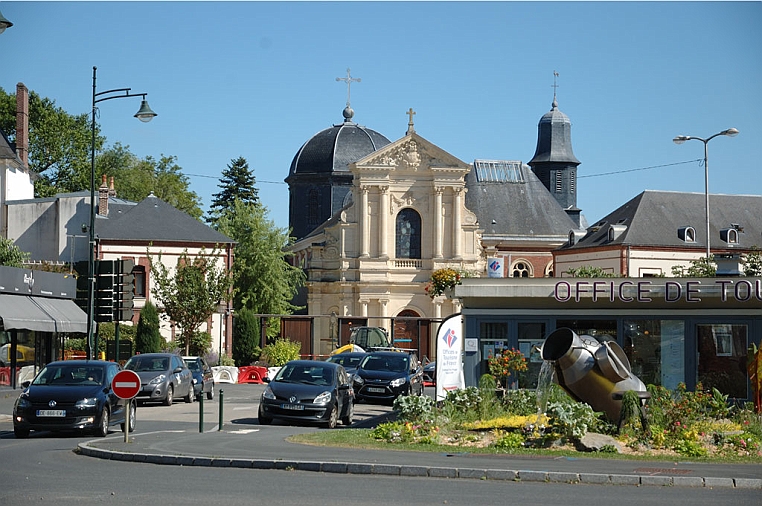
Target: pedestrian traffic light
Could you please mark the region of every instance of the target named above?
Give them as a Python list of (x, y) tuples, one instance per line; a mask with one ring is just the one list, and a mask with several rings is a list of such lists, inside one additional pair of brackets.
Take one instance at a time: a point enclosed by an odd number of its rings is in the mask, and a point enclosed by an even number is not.
[(134, 276), (132, 272), (134, 268), (134, 261), (126, 259), (117, 261), (117, 275), (114, 288), (115, 296), (115, 302), (114, 321), (129, 321), (133, 319), (134, 297)]
[(109, 322), (113, 321), (115, 304), (114, 293), (114, 288), (116, 276), (117, 261), (113, 260), (97, 260), (95, 264), (96, 277), (95, 278), (94, 315), (95, 322)]

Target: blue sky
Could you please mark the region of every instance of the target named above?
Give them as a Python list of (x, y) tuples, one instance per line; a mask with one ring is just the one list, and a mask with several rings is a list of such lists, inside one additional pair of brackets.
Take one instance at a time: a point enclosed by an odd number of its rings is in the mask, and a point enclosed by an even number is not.
[(139, 98), (101, 102), (98, 120), (109, 143), (123, 142), (139, 157), (174, 155), (207, 210), (225, 167), (239, 155), (247, 159), (257, 179), (261, 199), (278, 227), (288, 226), (288, 188), (284, 181), (294, 154), (314, 133), (341, 121), (348, 87), (335, 79), (350, 73), (363, 80), (350, 88), (355, 121), (397, 141), (407, 131), (407, 110), (413, 107), (416, 133), (467, 163), (479, 158), (529, 161), (535, 152), (539, 118), (552, 107), (554, 70), (558, 72), (558, 108), (571, 119), (574, 152), (579, 161), (578, 204), (591, 224), (644, 190), (704, 191), (703, 145), (697, 141), (674, 145), (674, 135), (708, 136), (733, 126), (741, 131), (736, 138), (720, 137), (709, 142), (710, 193), (762, 194), (759, 153), (762, 131), (758, 105), (762, 80), (762, 2), (34, 2), (0, 1), (0, 12), (15, 24), (0, 36), (0, 87), (13, 94), (19, 81), (72, 114), (90, 112), (93, 65), (98, 67), (98, 91), (126, 87), (143, 94), (159, 116), (146, 125), (132, 118), (140, 105)]

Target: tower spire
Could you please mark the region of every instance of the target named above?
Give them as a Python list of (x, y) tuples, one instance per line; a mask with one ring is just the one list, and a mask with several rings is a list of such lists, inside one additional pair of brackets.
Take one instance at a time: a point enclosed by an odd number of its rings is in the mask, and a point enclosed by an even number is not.
[(551, 86), (554, 88), (554, 92), (552, 105), (552, 109), (556, 109), (558, 106), (556, 93), (558, 86), (556, 80), (559, 75), (559, 73), (558, 72), (554, 70), (553, 75), (554, 73), (554, 84)]

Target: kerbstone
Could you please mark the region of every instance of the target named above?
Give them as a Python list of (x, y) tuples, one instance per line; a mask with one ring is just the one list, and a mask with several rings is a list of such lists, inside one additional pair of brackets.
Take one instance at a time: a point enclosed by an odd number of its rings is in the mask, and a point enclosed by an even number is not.
[(674, 486), (693, 487), (704, 487), (704, 480), (702, 477), (686, 476), (673, 476), (673, 482)]
[(455, 468), (433, 467), (429, 469), (429, 477), (454, 478), (458, 478), (458, 470)]
[(428, 475), (428, 468), (423, 466), (400, 466), (400, 476), (411, 476), (415, 477), (426, 476)]
[(671, 486), (673, 483), (671, 476), (653, 476), (648, 475), (640, 477), (640, 485), (659, 486)]
[(604, 474), (592, 473), (579, 473), (580, 483), (599, 484), (610, 484), (610, 479), (609, 475)]
[(574, 483), (578, 483), (580, 481), (578, 473), (560, 472), (548, 472), (547, 475), (550, 482)]
[(348, 463), (327, 462), (322, 464), (322, 471), (332, 473), (344, 474), (348, 473)]
[(521, 481), (536, 482), (544, 482), (548, 481), (548, 473), (541, 471), (535, 471), (519, 470), (518, 476)]
[(390, 465), (377, 464), (372, 467), (372, 474), (376, 474), (391, 475), (400, 476), (400, 466)]
[(508, 470), (490, 469), (486, 471), (486, 476), (488, 480), (498, 480), (511, 481), (517, 478), (517, 471)]
[(347, 473), (352, 474), (372, 474), (373, 470), (373, 464), (355, 463), (348, 463), (347, 466)]
[(640, 485), (640, 477), (636, 475), (621, 475), (611, 474), (610, 479), (611, 483), (617, 485)]
[(736, 488), (755, 489), (762, 489), (762, 479), (757, 479), (735, 478), (735, 484)]
[(735, 487), (734, 480), (731, 478), (706, 477), (704, 479), (705, 487), (724, 487), (731, 488)]
[(458, 476), (461, 478), (477, 479), (481, 479), (486, 476), (486, 471), (482, 469), (460, 468), (458, 471)]

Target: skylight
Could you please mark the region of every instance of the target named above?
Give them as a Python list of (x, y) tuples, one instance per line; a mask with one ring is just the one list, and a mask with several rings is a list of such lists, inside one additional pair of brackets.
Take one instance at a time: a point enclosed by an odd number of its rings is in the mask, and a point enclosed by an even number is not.
[(490, 160), (475, 160), (474, 163), (475, 174), (478, 182), (524, 182), (522, 167), (522, 163), (518, 161)]

